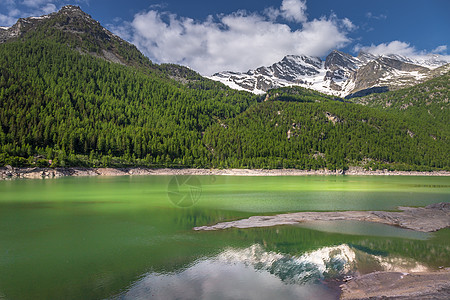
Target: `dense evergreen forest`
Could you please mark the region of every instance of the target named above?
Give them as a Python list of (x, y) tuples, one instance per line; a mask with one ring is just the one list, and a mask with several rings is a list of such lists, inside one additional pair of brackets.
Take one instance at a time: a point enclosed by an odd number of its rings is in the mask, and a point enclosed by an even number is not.
[(428, 126), (430, 123), (437, 126), (444, 125), (440, 130), (445, 130), (445, 136), (450, 138), (450, 128), (449, 124), (450, 118), (450, 102), (449, 104), (450, 94), (449, 84), (450, 82), (450, 72), (438, 77), (430, 80), (425, 83), (411, 87), (395, 91), (377, 94), (372, 94), (365, 97), (352, 99), (353, 102), (362, 104), (371, 107), (379, 108), (388, 111), (397, 111), (416, 120), (421, 122), (423, 126)]
[(219, 83), (208, 80), (185, 68), (173, 65), (156, 65), (140, 62), (137, 66), (112, 63), (91, 55), (83, 54), (57, 39), (29, 38), (0, 44), (0, 165), (46, 167), (51, 160), (51, 167), (79, 166), (94, 167), (118, 167), (129, 166), (174, 167), (257, 168), (345, 169), (353, 165), (360, 165), (369, 169), (416, 170), (450, 170), (449, 114), (448, 109), (448, 74), (413, 88), (374, 96), (352, 99), (353, 103), (298, 87), (276, 89), (263, 96), (232, 90)]
[(250, 108), (224, 125), (215, 124), (208, 129), (204, 137), (205, 143), (213, 149), (216, 161), (224, 167), (258, 167), (314, 169), (326, 167), (330, 169), (345, 169), (350, 165), (360, 165), (373, 169), (411, 170), (448, 169), (449, 157), (448, 125), (437, 121), (433, 125), (429, 117), (418, 119), (416, 115), (410, 116), (398, 111), (385, 111), (338, 100), (299, 87), (271, 90), (264, 102)]
[(82, 55), (64, 46), (50, 41), (34, 41), (8, 43), (0, 46), (0, 134), (1, 154), (0, 163), (22, 166), (33, 164), (36, 158), (39, 165), (46, 165), (43, 160), (52, 160), (54, 166), (106, 166), (110, 165), (205, 166), (210, 164), (210, 153), (202, 142), (202, 133), (211, 125), (218, 120), (234, 117), (256, 102), (256, 96), (243, 92), (234, 91), (209, 80), (189, 81), (185, 85), (156, 72), (146, 74), (138, 69), (108, 62), (88, 55)]

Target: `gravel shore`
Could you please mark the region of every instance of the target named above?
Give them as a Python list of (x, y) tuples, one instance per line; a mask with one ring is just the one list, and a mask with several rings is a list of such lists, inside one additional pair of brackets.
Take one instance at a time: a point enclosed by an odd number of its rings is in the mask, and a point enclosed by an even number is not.
[(390, 175), (413, 176), (450, 176), (450, 171), (444, 171), (423, 172), (409, 171), (391, 171), (385, 170), (367, 171), (359, 167), (352, 167), (345, 171), (339, 170), (335, 171), (325, 170), (308, 170), (286, 169), (192, 169), (188, 168), (184, 169), (175, 169), (165, 168), (161, 169), (141, 168), (79, 168), (75, 167), (67, 168), (24, 168), (0, 167), (0, 179), (23, 178), (38, 179), (64, 177), (65, 176), (116, 176), (139, 175), (220, 175), (243, 176), (296, 176), (319, 175), (373, 175), (386, 176)]

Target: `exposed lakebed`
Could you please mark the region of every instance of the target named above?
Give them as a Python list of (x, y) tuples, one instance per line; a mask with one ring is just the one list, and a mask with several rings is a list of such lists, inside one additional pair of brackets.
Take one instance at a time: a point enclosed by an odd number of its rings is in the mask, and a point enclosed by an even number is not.
[(192, 231), (195, 227), (248, 218), (253, 215), (272, 215), (298, 211), (395, 210), (397, 206), (424, 206), (439, 202), (448, 202), (450, 198), (450, 181), (449, 177), (291, 176), (287, 177), (187, 176), (123, 176), (119, 177), (72, 177), (48, 180), (17, 180), (0, 182), (0, 298), (12, 299), (39, 298), (118, 298), (122, 299), (147, 298), (193, 298), (200, 299), (251, 298), (310, 299), (314, 296), (323, 299), (337, 299), (341, 291), (330, 283), (345, 276), (376, 271), (423, 272), (450, 266), (450, 229), (430, 233), (419, 233), (382, 224), (359, 222), (345, 222), (333, 227), (330, 223), (310, 223), (262, 228), (232, 229), (210, 232)]

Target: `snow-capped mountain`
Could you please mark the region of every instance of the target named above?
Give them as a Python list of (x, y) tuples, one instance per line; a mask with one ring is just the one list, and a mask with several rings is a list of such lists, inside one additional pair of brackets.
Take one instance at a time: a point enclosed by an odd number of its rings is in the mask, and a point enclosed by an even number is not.
[(325, 61), (317, 57), (302, 55), (288, 55), (278, 62), (268, 67), (260, 67), (254, 70), (250, 70), (245, 73), (233, 72), (219, 72), (208, 78), (224, 83), (232, 88), (248, 91), (259, 94), (263, 93), (272, 88), (291, 86), (301, 86), (332, 95), (343, 97), (351, 95), (362, 95), (376, 91), (385, 91), (413, 85), (432, 77), (442, 74), (450, 70), (450, 59), (444, 56), (433, 54), (416, 59), (394, 54), (378, 56), (369, 53), (361, 52), (357, 57), (335, 50), (326, 57)]

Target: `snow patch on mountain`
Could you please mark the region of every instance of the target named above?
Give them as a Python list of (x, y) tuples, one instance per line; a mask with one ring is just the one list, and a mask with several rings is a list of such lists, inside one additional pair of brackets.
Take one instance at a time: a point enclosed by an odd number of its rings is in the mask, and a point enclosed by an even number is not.
[(280, 61), (270, 66), (264, 66), (244, 73), (236, 72), (219, 72), (208, 78), (221, 82), (234, 89), (250, 91), (256, 94), (262, 94), (273, 88), (292, 86), (299, 86), (312, 89), (326, 94), (343, 97), (362, 90), (377, 87), (383, 87), (396, 88), (420, 83), (435, 74), (429, 71), (450, 63), (450, 57), (434, 54), (413, 58), (395, 54), (377, 56), (361, 51), (357, 57), (335, 50), (326, 57), (325, 61), (317, 57), (302, 55), (287, 55)]

